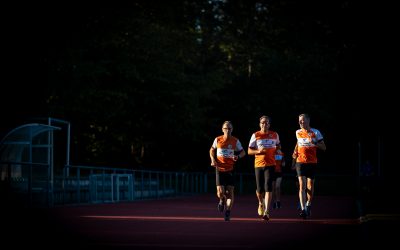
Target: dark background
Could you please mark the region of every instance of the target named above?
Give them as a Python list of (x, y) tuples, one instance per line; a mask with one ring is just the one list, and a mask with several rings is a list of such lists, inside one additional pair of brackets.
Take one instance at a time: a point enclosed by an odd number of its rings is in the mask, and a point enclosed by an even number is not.
[[(234, 1), (220, 2), (196, 1), (165, 2), (141, 1), (118, 7), (55, 5), (44, 7), (39, 5), (9, 8), (2, 17), (1, 138), (17, 126), (51, 116), (71, 122), (72, 129), (71, 164), (169, 170), (210, 171), (208, 151), (215, 136), (220, 135), (222, 122), (230, 119), (234, 125), (234, 133), (246, 148), (252, 133), (259, 129), (258, 118), (264, 114), (272, 117), (272, 129), (279, 133), (285, 154), (290, 155), (295, 143), (295, 131), (298, 127), (298, 114), (305, 112), (311, 114), (311, 126), (320, 130), (324, 136), (328, 151), (319, 154), (322, 173), (354, 174), (358, 167), (358, 146), (360, 142), (374, 164), (381, 166), (382, 173), (390, 177), (394, 170), (388, 160), (390, 139), (396, 104), (394, 74), (396, 70), (393, 21), (389, 6), (352, 1)], [(252, 171), (253, 158), (248, 157), (238, 165), (239, 171)], [(379, 160), (376, 148), (379, 139), (381, 154)], [(61, 155), (58, 164), (61, 169), (63, 160)]]

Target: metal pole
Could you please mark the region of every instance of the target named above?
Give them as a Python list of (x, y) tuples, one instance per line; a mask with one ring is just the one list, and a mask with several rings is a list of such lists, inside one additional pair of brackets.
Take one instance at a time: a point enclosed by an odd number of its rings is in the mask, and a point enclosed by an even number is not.
[[(67, 137), (66, 154), (66, 165), (69, 166), (70, 164), (70, 132), (71, 130), (70, 125), (71, 127), (70, 122), (69, 122), (62, 120), (58, 119), (49, 117), (48, 119), (49, 125), (50, 125), (52, 121), (62, 123), (67, 125)], [(67, 168), (66, 177), (69, 177), (69, 168)]]
[(361, 195), (361, 175), (360, 177), (362, 164), (361, 159), (361, 142), (358, 142), (358, 166), (357, 183), (357, 187), (359, 195)]
[(358, 175), (359, 177), (362, 170), (362, 159), (361, 154), (362, 156), (361, 151), (362, 153), (361, 146), (361, 142), (358, 142)]
[[(70, 164), (70, 129), (71, 131), (70, 127), (70, 123), (68, 121), (67, 136), (67, 152), (66, 165), (69, 166)], [(67, 168), (67, 177), (69, 177), (69, 168)]]
[(33, 179), (32, 181), (33, 175), (32, 170), (33, 172), (32, 165), (32, 144), (33, 138), (32, 131), (32, 127), (29, 127), (29, 161), (30, 165), (29, 163), (28, 187), (29, 205), (30, 207), (32, 204), (32, 191)]
[(49, 167), (50, 175), (50, 183), (48, 192), (49, 198), (49, 206), (53, 206), (53, 199), (54, 181), (54, 152), (53, 148), (54, 144), (53, 131), (52, 129), (49, 133), (50, 133), (50, 145), (48, 145), (50, 153), (50, 165), (47, 167)]
[(379, 135), (378, 138), (378, 155), (377, 176), (380, 177), (381, 173), (381, 139)]

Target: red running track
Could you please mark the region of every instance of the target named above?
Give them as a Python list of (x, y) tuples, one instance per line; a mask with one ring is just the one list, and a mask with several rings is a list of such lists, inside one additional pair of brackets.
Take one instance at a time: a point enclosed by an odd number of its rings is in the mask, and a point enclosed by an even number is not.
[(261, 220), (256, 213), (258, 204), (255, 195), (236, 195), (230, 221), (224, 221), (223, 214), (217, 211), (217, 199), (214, 194), (205, 195), (165, 199), (161, 200), (146, 200), (113, 204), (101, 204), (57, 207), (29, 214), (29, 224), (25, 224), (23, 228), (14, 225), (12, 232), (24, 236), (19, 238), (31, 238), (28, 245), (32, 246), (36, 245), (45, 247), (68, 246), (85, 246), (91, 249), (114, 249), (118, 248), (133, 249), (289, 249), (295, 247), (302, 249), (323, 249), (339, 247), (350, 244), (363, 245), (369, 236), (359, 221), (356, 202), (352, 197), (338, 197), (318, 196), (314, 197), (311, 218), (305, 220), (299, 217), (296, 207), (297, 197), (293, 196), (282, 196), (282, 209), (271, 210), (271, 218), (268, 222)]

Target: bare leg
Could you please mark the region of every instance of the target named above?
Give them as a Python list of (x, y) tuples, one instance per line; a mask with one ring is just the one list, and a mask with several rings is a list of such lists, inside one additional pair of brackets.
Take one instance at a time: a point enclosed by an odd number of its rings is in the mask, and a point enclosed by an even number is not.
[(226, 200), (225, 191), (225, 190), (224, 186), (217, 186), (217, 197), (221, 200)]
[(232, 186), (227, 186), (226, 201), (227, 210), (231, 210), (232, 207), (234, 202), (234, 187)]
[(264, 192), (262, 192), (260, 193), (256, 191), (257, 198), (259, 202), (259, 204), (262, 204), (264, 201)]
[(300, 176), (298, 177), (299, 183), (299, 199), (301, 207), (301, 210), (303, 210), (305, 209), (306, 197), (306, 177), (302, 176)]
[(270, 192), (265, 192), (265, 211), (268, 212), (269, 212), (270, 208), (270, 206), (272, 199), (272, 194), (274, 193)]
[(307, 178), (307, 200), (308, 204), (311, 204), (313, 198), (314, 190), (314, 180)]

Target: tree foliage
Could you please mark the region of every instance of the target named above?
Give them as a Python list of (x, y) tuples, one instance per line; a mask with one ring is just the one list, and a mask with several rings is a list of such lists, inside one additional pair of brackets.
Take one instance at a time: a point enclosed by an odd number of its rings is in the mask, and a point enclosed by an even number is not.
[(46, 115), (71, 121), (74, 137), (73, 162), (81, 164), (96, 164), (129, 167), (143, 167), (165, 169), (205, 170), (209, 164), (208, 150), (214, 137), (219, 134), (223, 120), (233, 120), (235, 131), (245, 148), (253, 131), (258, 130), (258, 119), (262, 114), (270, 115), (273, 119), (272, 129), (281, 135), (284, 150), (290, 153), (294, 142), (294, 132), (297, 127), (297, 115), (302, 112), (310, 113), (316, 126), (334, 143), (337, 99), (339, 87), (342, 83), (347, 65), (351, 63), (351, 50), (356, 44), (344, 23), (352, 6), (345, 1), (213, 1), (185, 1), (173, 6), (167, 1), (156, 4), (152, 2), (136, 2), (125, 8), (85, 10), (75, 10), (73, 15), (54, 12), (50, 16), (55, 22), (47, 24), (47, 37), (52, 37), (41, 60), (46, 63), (46, 95), (43, 99)]

